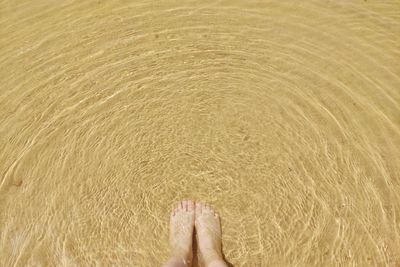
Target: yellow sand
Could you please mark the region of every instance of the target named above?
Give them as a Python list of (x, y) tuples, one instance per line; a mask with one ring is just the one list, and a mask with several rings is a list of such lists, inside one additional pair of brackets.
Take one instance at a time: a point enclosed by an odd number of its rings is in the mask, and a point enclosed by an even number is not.
[(210, 202), (222, 216), (224, 251), (227, 259), (235, 266), (400, 266), (400, 1), (161, 1), (1, 0), (0, 5), (0, 266), (158, 266), (168, 257), (168, 217), (171, 206), (180, 199), (188, 198)]

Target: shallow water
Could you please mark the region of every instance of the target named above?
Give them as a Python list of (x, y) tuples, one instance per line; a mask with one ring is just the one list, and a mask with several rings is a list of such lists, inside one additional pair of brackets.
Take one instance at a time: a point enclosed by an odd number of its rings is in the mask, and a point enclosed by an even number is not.
[(168, 252), (168, 217), (171, 206), (182, 198), (209, 201), (222, 216), (224, 250), (227, 260), (236, 266), (400, 266), (400, 1), (394, 1), (91, 1), (12, 0), (0, 2), (0, 266), (156, 266), (166, 259)]

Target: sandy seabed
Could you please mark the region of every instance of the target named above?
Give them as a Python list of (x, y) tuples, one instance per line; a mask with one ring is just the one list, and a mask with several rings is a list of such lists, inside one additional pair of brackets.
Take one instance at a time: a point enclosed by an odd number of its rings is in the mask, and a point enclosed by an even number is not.
[(235, 266), (400, 266), (400, 1), (107, 1), (1, 0), (0, 5), (0, 266), (158, 266), (168, 257), (168, 218), (171, 207), (179, 200), (188, 198), (210, 202), (222, 217), (224, 252), (228, 261)]

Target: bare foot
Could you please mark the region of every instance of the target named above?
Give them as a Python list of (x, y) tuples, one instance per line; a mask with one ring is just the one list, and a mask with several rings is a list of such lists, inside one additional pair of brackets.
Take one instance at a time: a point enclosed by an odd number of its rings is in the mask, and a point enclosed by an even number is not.
[(172, 211), (170, 221), (170, 244), (172, 251), (172, 255), (177, 258), (182, 260), (185, 266), (191, 266), (192, 260), (193, 259), (192, 242), (194, 228), (195, 214), (195, 209), (194, 202), (190, 200), (184, 200), (179, 202), (176, 208)]
[(209, 205), (201, 203), (196, 203), (196, 211), (195, 226), (198, 239), (199, 254), (206, 267), (212, 265), (216, 266), (227, 266), (223, 260), (222, 253), (221, 228), (219, 215), (215, 211), (211, 209)]

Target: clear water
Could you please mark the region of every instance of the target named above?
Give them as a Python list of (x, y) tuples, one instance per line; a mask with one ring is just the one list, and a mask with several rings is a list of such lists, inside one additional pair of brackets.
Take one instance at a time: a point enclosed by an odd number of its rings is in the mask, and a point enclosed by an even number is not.
[(225, 256), (235, 266), (400, 266), (400, 1), (89, 1), (14, 0), (0, 2), (0, 266), (158, 266), (168, 256), (168, 215), (172, 205), (181, 198), (209, 201), (221, 213)]

